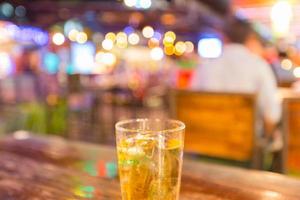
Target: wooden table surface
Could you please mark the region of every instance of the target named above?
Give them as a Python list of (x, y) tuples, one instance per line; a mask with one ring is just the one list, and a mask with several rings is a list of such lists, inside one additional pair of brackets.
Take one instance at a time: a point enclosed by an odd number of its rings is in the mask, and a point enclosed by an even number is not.
[[(109, 200), (121, 200), (118, 180), (116, 177), (116, 157), (114, 148), (104, 146), (87, 144), (75, 142), (69, 142), (59, 138), (43, 138), (29, 137), (25, 134), (21, 134), (14, 137), (7, 138), (0, 140), (0, 200), (69, 200), (86, 199)], [(184, 164), (180, 200), (300, 200), (300, 180), (293, 179), (282, 175), (236, 168), (226, 167), (198, 162), (185, 159)]]

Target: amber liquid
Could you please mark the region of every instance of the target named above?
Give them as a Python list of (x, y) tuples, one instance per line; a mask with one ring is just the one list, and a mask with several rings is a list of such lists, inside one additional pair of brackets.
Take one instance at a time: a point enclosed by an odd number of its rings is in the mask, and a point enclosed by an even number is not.
[(118, 141), (117, 147), (118, 155), (120, 180), (123, 200), (178, 200), (180, 182), (182, 159), (183, 146), (179, 140), (175, 139), (171, 139), (167, 142), (163, 137), (146, 135), (134, 138), (129, 138)]

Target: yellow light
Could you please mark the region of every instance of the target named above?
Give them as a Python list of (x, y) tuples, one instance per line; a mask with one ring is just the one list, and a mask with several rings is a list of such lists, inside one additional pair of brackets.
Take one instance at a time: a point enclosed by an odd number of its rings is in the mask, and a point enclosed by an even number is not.
[(166, 36), (165, 38), (164, 36), (163, 43), (165, 46), (173, 46), (174, 42), (173, 38), (169, 36)]
[(137, 4), (137, 0), (124, 0), (125, 5), (129, 7), (132, 7), (136, 5)]
[(112, 32), (110, 32), (105, 35), (105, 39), (111, 40), (111, 41), (115, 42), (116, 38), (116, 34)]
[(185, 51), (186, 50), (186, 46), (184, 42), (180, 41), (176, 43), (175, 46), (175, 54), (178, 55), (182, 55)]
[(86, 42), (87, 42), (87, 34), (83, 32), (79, 32), (77, 35), (76, 40), (78, 43), (83, 44)]
[(102, 64), (108, 66), (112, 66), (116, 63), (116, 59), (117, 60), (115, 55), (109, 52), (98, 52), (95, 57), (96, 64), (97, 63)]
[(186, 41), (185, 44), (186, 48), (186, 52), (188, 53), (192, 53), (194, 50), (194, 44), (192, 42), (188, 41)]
[(128, 44), (127, 41), (123, 42), (119, 41), (118, 40), (116, 45), (118, 45), (116, 46), (123, 49), (127, 47)]
[(281, 37), (286, 36), (289, 32), (290, 28), (290, 24), (292, 17), (293, 13), (291, 4), (287, 1), (285, 1), (279, 0), (272, 8), (271, 13), (272, 29), (276, 36)]
[(119, 48), (126, 48), (127, 46), (127, 36), (124, 32), (120, 32), (116, 35), (117, 45)]
[(80, 32), (78, 30), (74, 29), (73, 29), (68, 33), (68, 37), (71, 41), (75, 42), (78, 34)]
[(152, 49), (150, 53), (152, 59), (158, 61), (162, 59), (163, 59), (164, 55), (163, 51), (160, 47), (156, 47)]
[(176, 39), (176, 35), (173, 31), (169, 31), (165, 33), (165, 37), (169, 37), (173, 39), (174, 42)]
[(282, 69), (289, 70), (293, 67), (293, 64), (291, 60), (289, 59), (283, 59), (281, 63), (281, 65)]
[(65, 42), (65, 38), (63, 34), (61, 33), (55, 33), (52, 38), (53, 43), (57, 45), (61, 45)]
[(131, 45), (135, 45), (139, 43), (140, 39), (138, 34), (135, 33), (131, 33), (128, 37), (128, 41)]
[(300, 67), (296, 67), (293, 72), (293, 73), (296, 78), (300, 78)]
[(116, 38), (117, 42), (121, 42), (122, 43), (127, 42), (127, 37), (126, 33), (122, 32), (119, 32), (116, 36)]
[(102, 41), (102, 45), (103, 49), (107, 50), (111, 50), (113, 47), (113, 41), (108, 39), (106, 39)]
[(159, 40), (155, 38), (151, 38), (148, 42), (149, 49), (150, 48), (154, 48), (159, 46)]
[(171, 46), (165, 46), (164, 49), (165, 54), (170, 56), (174, 54), (175, 52), (175, 48), (172, 44)]
[(150, 26), (147, 26), (143, 28), (142, 33), (145, 38), (149, 38), (153, 37), (154, 33), (154, 29)]

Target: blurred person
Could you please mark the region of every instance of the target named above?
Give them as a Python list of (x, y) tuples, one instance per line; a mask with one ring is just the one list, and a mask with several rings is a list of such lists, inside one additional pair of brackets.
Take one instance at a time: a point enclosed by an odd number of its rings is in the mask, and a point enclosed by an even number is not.
[(31, 48), (27, 49), (24, 49), (24, 50), (19, 59), (16, 66), (16, 75), (15, 79), (16, 85), (17, 101), (22, 102), (26, 102), (37, 101), (41, 95), (40, 88), (40, 84), (38, 78), (40, 60), (39, 55), (39, 51), (35, 49), (29, 49)]
[[(258, 104), (260, 113), (263, 120), (261, 120), (264, 124), (265, 133), (264, 137), (270, 139), (274, 139), (275, 135), (278, 139), (278, 131), (275, 131), (278, 124), (281, 118), (281, 102), (277, 96), (278, 90), (275, 76), (271, 68), (266, 61), (262, 58), (264, 51), (262, 42), (259, 36), (254, 30), (249, 22), (237, 19), (234, 19), (227, 23), (225, 29), (225, 43), (222, 55), (218, 58), (214, 59), (210, 59), (203, 61), (203, 65), (197, 68), (191, 82), (191, 89), (220, 92), (231, 92), (256, 94), (258, 98)], [(275, 140), (278, 141), (275, 148), (281, 148), (282, 144), (281, 140)]]

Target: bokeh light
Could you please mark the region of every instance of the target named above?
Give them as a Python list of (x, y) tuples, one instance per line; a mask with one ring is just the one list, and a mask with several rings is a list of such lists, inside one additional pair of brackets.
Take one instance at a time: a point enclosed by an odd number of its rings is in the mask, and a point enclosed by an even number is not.
[(127, 40), (127, 36), (126, 33), (122, 32), (118, 32), (120, 33), (117, 33), (116, 38), (116, 40)]
[(114, 44), (112, 40), (106, 39), (102, 41), (102, 45), (103, 49), (107, 50), (111, 50), (112, 49)]
[(131, 45), (135, 45), (139, 43), (140, 39), (138, 34), (135, 33), (131, 33), (128, 37), (128, 41)]
[(58, 72), (60, 60), (58, 55), (54, 53), (50, 52), (49, 52), (45, 54), (44, 60), (44, 64), (47, 72), (51, 74), (54, 74)]
[(105, 39), (108, 39), (113, 41), (114, 43), (116, 39), (116, 34), (112, 32), (110, 32), (105, 35)]
[(152, 59), (158, 61), (163, 59), (164, 55), (163, 51), (160, 47), (156, 47), (152, 49), (150, 53)]
[(5, 2), (5, 3), (0, 4), (0, 12), (6, 17), (11, 17), (13, 14), (14, 10), (13, 6), (9, 3)]
[(198, 41), (198, 52), (201, 57), (208, 58), (215, 58), (219, 57), (222, 53), (222, 41), (218, 38), (203, 38)]
[(15, 15), (19, 17), (24, 17), (26, 14), (26, 8), (24, 6), (20, 5), (16, 7), (15, 11)]
[(129, 7), (132, 7), (136, 5), (137, 4), (137, 0), (124, 0), (125, 5)]
[(129, 7), (134, 7), (140, 9), (148, 9), (150, 8), (152, 4), (152, 0), (124, 0), (125, 5)]
[(173, 31), (169, 31), (165, 33), (165, 38), (171, 38), (174, 42), (176, 39), (176, 35)]
[(174, 44), (174, 40), (173, 37), (169, 36), (165, 36), (163, 40), (163, 44), (166, 46), (172, 46)]
[(19, 29), (16, 25), (10, 24), (2, 26), (1, 25), (1, 20), (0, 22), (0, 43), (2, 42), (4, 43), (9, 41), (13, 39), (13, 38), (17, 38), (18, 35), (19, 37)]
[(49, 36), (47, 32), (39, 28), (30, 26), (23, 26), (17, 27), (13, 25), (8, 29), (12, 29), (8, 32), (12, 32), (13, 35), (14, 33), (14, 37), (18, 42), (25, 43), (33, 43), (37, 45), (42, 46), (47, 44), (49, 40)]
[(175, 48), (172, 44), (171, 46), (165, 46), (164, 49), (165, 54), (170, 56), (174, 54), (175, 52)]
[(151, 38), (150, 40), (149, 38), (148, 44), (149, 48), (154, 48), (159, 46), (159, 40), (155, 38)]
[(116, 36), (116, 41), (117, 41), (116, 43), (117, 47), (122, 48), (126, 48), (127, 46), (127, 35), (123, 32), (119, 32)]
[(296, 78), (300, 78), (300, 67), (296, 67), (293, 72), (293, 73)]
[(293, 13), (292, 9), (292, 5), (287, 1), (279, 1), (272, 7), (271, 14), (271, 18), (273, 31), (277, 37), (282, 37), (286, 36), (289, 32), (290, 28), (290, 24), (292, 17)]
[(186, 49), (186, 53), (192, 53), (194, 50), (194, 44), (192, 42), (188, 41), (185, 42)]
[(287, 70), (288, 70), (292, 69), (293, 65), (292, 61), (289, 59), (284, 59), (281, 61), (281, 65), (282, 69)]
[(175, 54), (179, 56), (180, 55), (181, 55), (185, 52), (186, 48), (186, 46), (184, 42), (180, 41), (176, 43), (175, 46)]
[(11, 59), (8, 53), (4, 52), (0, 52), (0, 78), (4, 78), (11, 73), (12, 73), (13, 69), (13, 64)]
[(76, 41), (81, 44), (82, 44), (86, 43), (88, 38), (87, 39), (87, 34), (84, 32), (79, 32), (76, 37)]
[(67, 37), (69, 33), (69, 32), (74, 29), (78, 31), (79, 32), (83, 31), (83, 27), (81, 23), (79, 22), (81, 21), (71, 19), (67, 21), (64, 25), (64, 33)]
[(71, 73), (90, 74), (92, 71), (95, 63), (94, 61), (95, 51), (95, 47), (94, 43), (90, 42), (85, 42), (84, 44), (76, 43), (71, 43), (71, 62), (72, 62), (70, 67), (73, 67), (73, 69), (72, 69), (67, 70), (73, 72)]
[(153, 38), (155, 38), (159, 40), (163, 39), (162, 38), (162, 34), (160, 32), (156, 31), (155, 31), (153, 35)]
[(112, 66), (116, 63), (117, 59), (115, 55), (113, 53), (107, 52), (100, 52), (102, 51), (98, 52), (97, 53), (95, 57), (96, 64), (97, 63), (103, 64), (108, 66)]
[(56, 45), (61, 45), (65, 42), (65, 38), (63, 34), (61, 33), (55, 33), (52, 38), (53, 43)]
[(149, 38), (153, 37), (154, 33), (154, 29), (150, 26), (145, 26), (147, 27), (144, 27), (142, 31), (143, 35), (145, 38)]
[(161, 20), (162, 24), (167, 25), (174, 25), (176, 23), (176, 19), (175, 15), (170, 13), (165, 13), (167, 14), (163, 14), (161, 18)]
[(149, 9), (151, 7), (152, 3), (152, 1), (150, 0), (138, 0), (137, 8), (138, 6), (138, 8)]
[(125, 34), (129, 35), (134, 32), (134, 28), (130, 26), (128, 26), (124, 28), (124, 33), (127, 33)]
[(78, 30), (74, 29), (72, 29), (68, 34), (68, 36), (69, 40), (75, 42), (77, 38), (77, 36), (79, 32)]

